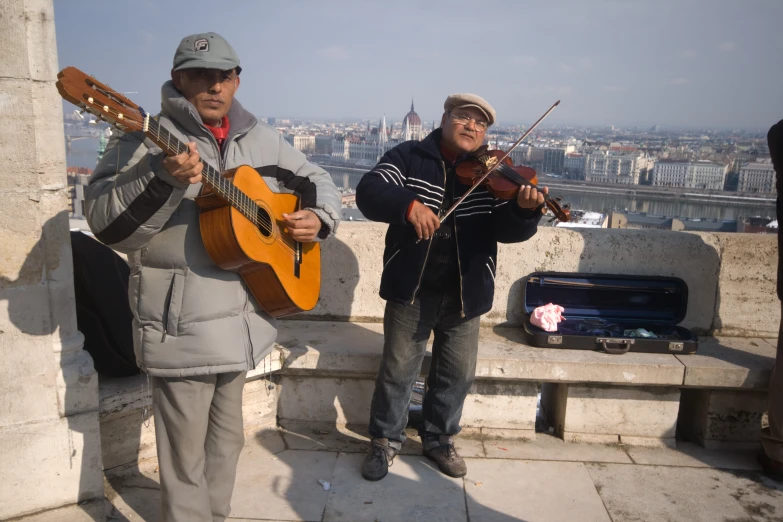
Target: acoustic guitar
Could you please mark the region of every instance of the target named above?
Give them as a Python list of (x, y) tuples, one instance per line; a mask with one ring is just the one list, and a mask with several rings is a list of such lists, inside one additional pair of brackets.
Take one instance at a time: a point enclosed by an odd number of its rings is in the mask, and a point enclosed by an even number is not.
[[(239, 273), (262, 308), (270, 315), (280, 317), (312, 309), (316, 305), (320, 290), (320, 248), (318, 243), (301, 243), (293, 240), (285, 229), (282, 214), (296, 212), (301, 206), (296, 195), (274, 193), (252, 166), (241, 166), (222, 173), (203, 161), (202, 192), (196, 199), (200, 209), (199, 221), (202, 241), (211, 259), (221, 268)], [(64, 99), (123, 132), (141, 131), (167, 154), (173, 156), (186, 151), (187, 146), (159, 125), (158, 121), (124, 96), (73, 67), (67, 67), (58, 74), (57, 89)]]

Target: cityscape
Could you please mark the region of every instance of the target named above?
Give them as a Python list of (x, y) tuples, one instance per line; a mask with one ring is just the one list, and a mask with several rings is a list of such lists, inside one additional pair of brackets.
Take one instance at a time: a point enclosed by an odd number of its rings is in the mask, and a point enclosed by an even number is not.
[[(97, 0), (7, 0), (0, 3), (3, 44), (0, 104), (10, 123), (3, 128), (0, 289), (0, 455), (0, 520), (34, 522), (193, 520), (597, 522), (670, 521), (783, 521), (783, 344), (781, 322), (783, 287), (778, 211), (783, 95), (781, 0), (617, 0), (366, 2), (109, 2)], [(438, 151), (432, 140), (455, 93), (474, 93), (489, 103), (483, 145), (536, 172), (536, 184), (570, 211), (538, 215), (531, 191), (516, 201), (488, 201), (481, 189), (439, 225), (421, 202), (467, 189), (452, 177), (440, 192)], [(207, 184), (217, 195), (200, 199), (196, 161), (165, 161), (152, 146), (181, 151), (181, 139), (149, 119), (142, 147), (105, 121), (136, 129), (135, 107), (170, 115), (213, 163)], [(483, 127), (473, 111), (450, 109), (441, 156), (446, 172), (464, 125)], [(381, 395), (393, 396), (393, 430), (376, 430)], [(434, 189), (410, 195), (379, 181), (371, 172)], [(424, 138), (432, 155), (426, 162), (404, 157)], [(393, 148), (399, 178), (379, 164)], [(268, 196), (278, 182), (302, 196)], [(228, 99), (243, 106), (225, 119)]]
[[(774, 218), (775, 176), (764, 132), (743, 130), (675, 130), (659, 124), (648, 128), (607, 126), (583, 127), (548, 125), (543, 124), (510, 154), (513, 164), (530, 166), (537, 171), (539, 182), (572, 204), (572, 221), (568, 223), (541, 221), (545, 225), (585, 228), (648, 228), (653, 229), (761, 233), (777, 233), (777, 222)], [(378, 162), (385, 152), (404, 141), (422, 139), (440, 125), (440, 121), (421, 119), (416, 110), (415, 100), (411, 100), (409, 110), (401, 118), (382, 115), (376, 119), (331, 121), (262, 116), (260, 120), (277, 129), (291, 145), (330, 173), (343, 194), (344, 219), (360, 221), (365, 219), (355, 207), (353, 192), (362, 176)], [(105, 148), (112, 131), (105, 125), (66, 107), (64, 118), (73, 216), (80, 217), (84, 186), (89, 180), (89, 174)], [(487, 130), (485, 142), (491, 149), (508, 150), (527, 128), (525, 124), (505, 124), (501, 122)]]

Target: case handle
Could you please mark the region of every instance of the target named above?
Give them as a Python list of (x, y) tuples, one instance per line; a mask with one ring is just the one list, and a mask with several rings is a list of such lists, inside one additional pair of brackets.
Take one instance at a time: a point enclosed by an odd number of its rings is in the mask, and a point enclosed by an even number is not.
[[(597, 338), (596, 342), (602, 345), (603, 350), (610, 354), (618, 355), (627, 353), (629, 350), (631, 345), (635, 343), (635, 339), (609, 338)], [(610, 344), (615, 345), (621, 345), (617, 347), (611, 347)]]

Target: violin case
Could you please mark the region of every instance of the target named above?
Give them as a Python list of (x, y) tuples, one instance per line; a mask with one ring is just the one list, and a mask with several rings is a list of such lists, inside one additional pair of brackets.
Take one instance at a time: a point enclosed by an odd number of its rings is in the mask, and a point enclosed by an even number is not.
[[(593, 350), (603, 351), (612, 354), (623, 354), (629, 352), (684, 354), (696, 353), (699, 339), (689, 330), (678, 325), (686, 315), (688, 298), (687, 284), (681, 279), (672, 277), (661, 277), (549, 272), (536, 272), (525, 277), (523, 289), (525, 319), (524, 326), (529, 345), (539, 347)], [(548, 332), (532, 324), (530, 318), (536, 308), (551, 303), (562, 306), (565, 310), (561, 315), (565, 320), (557, 324), (557, 332)]]

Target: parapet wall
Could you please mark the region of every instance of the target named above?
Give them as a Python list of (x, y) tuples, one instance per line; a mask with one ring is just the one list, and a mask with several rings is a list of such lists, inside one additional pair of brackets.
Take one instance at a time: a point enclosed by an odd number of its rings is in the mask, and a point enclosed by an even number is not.
[[(500, 245), (494, 304), (493, 309), (481, 319), (487, 325), (519, 322), (521, 311), (521, 279), (534, 271), (548, 271), (673, 276), (683, 279), (688, 284), (689, 300), (687, 314), (682, 324), (699, 334), (758, 337), (777, 337), (781, 308), (776, 296), (777, 241), (773, 235), (698, 233), (640, 230), (586, 229), (579, 230), (542, 227), (533, 239), (521, 244)], [(340, 225), (337, 235), (323, 245), (321, 300), (315, 309), (296, 318), (380, 322), (383, 316), (384, 302), (378, 295), (386, 224), (345, 222)]]

